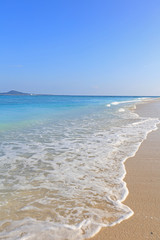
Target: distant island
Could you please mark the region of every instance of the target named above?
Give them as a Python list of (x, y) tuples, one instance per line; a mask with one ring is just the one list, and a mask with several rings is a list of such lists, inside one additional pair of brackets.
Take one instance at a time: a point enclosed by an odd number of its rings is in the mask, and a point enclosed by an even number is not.
[(1, 93), (0, 94), (1, 95), (32, 95), (32, 94), (20, 92), (19, 91), (11, 90), (12, 91)]

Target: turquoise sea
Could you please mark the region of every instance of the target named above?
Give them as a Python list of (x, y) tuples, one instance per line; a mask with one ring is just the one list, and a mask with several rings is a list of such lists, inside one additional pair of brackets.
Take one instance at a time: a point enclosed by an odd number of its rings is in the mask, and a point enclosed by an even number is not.
[(111, 226), (131, 216), (133, 212), (130, 208), (122, 203), (128, 193), (124, 180), (125, 172), (124, 161), (129, 157), (134, 155), (142, 142), (150, 131), (155, 130), (159, 120), (151, 118), (142, 118), (134, 112), (137, 104), (150, 100), (150, 98), (138, 97), (61, 96), (43, 95), (21, 96), (1, 96), (0, 95), (0, 239), (15, 240), (19, 239), (26, 240), (78, 240), (93, 236), (103, 227)]

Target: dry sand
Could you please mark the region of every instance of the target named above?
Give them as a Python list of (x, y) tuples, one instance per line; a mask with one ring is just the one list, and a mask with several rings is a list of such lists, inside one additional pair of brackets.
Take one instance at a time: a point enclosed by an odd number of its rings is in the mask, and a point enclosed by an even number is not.
[[(130, 218), (118, 224), (113, 227), (104, 228), (94, 237), (90, 240), (156, 240), (160, 240), (160, 124), (159, 129), (148, 134), (147, 139), (141, 145), (138, 151), (134, 157), (128, 159), (125, 164), (127, 173), (124, 180), (127, 182), (127, 186), (129, 190), (129, 194), (127, 198), (123, 203), (127, 205), (134, 211), (134, 215)], [(141, 116), (154, 117), (158, 117), (160, 120), (160, 100), (148, 103), (142, 104), (137, 106), (136, 112)]]

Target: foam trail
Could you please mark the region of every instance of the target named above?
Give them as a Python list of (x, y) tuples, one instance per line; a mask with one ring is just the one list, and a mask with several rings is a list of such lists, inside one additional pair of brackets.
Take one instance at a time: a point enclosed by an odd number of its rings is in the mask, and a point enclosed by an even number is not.
[(112, 102), (111, 105), (116, 105), (128, 103), (134, 103), (135, 101), (135, 103), (139, 101), (144, 101), (144, 99), (138, 98), (138, 99), (126, 101)]

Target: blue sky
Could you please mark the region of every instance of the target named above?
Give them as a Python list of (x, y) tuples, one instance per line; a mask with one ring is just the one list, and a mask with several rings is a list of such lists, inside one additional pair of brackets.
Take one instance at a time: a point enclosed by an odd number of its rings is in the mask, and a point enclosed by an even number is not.
[(25, 92), (38, 93), (67, 94), (102, 95), (160, 95), (160, 0), (48, 0), (2, 0), (0, 3), (0, 92), (7, 91), (13, 89)]

